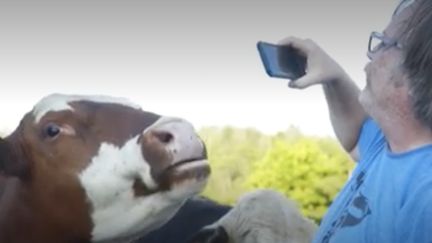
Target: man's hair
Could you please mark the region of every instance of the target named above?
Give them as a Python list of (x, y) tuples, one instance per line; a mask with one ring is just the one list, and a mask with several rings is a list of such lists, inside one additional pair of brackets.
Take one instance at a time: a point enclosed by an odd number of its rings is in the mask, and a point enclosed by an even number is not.
[(405, 41), (406, 39), (404, 54), (403, 66), (408, 74), (410, 90), (410, 98), (412, 103), (414, 115), (415, 115), (417, 119), (432, 130), (432, 0), (417, 0), (414, 11), (406, 25), (405, 34)]
[(404, 9), (408, 7), (412, 4), (416, 2), (415, 0), (401, 0), (399, 4), (395, 10), (394, 9), (393, 16), (395, 16), (402, 12)]

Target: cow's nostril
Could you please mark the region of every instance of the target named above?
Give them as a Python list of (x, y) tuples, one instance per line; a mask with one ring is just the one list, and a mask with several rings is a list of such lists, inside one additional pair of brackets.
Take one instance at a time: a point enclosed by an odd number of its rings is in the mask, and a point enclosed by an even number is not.
[(156, 131), (153, 133), (156, 138), (162, 143), (166, 144), (171, 142), (174, 138), (174, 137), (171, 133), (163, 131)]

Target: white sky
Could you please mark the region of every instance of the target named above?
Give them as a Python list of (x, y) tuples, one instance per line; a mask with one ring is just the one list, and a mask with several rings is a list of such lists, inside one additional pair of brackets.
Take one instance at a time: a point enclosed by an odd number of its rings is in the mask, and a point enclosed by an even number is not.
[(313, 38), (340, 63), (360, 86), (364, 85), (363, 67), (367, 61), (365, 53), (369, 34), (372, 30), (383, 30), (397, 1), (353, 1), (331, 0), (324, 3), (308, 0), (301, 1), (257, 0), (233, 2), (229, 1), (214, 2), (191, 0), (180, 3), (163, 0), (156, 2), (126, 0), (121, 3), (110, 0), (76, 1), (74, 5), (46, 3), (38, 5), (36, 0), (32, 2), (0, 0), (0, 80), (2, 87), (0, 102), (1, 119), (0, 131), (12, 131), (22, 117), (41, 98), (49, 93), (101, 94), (125, 97), (141, 105), (144, 109), (162, 114), (178, 116), (188, 119), (198, 128), (205, 126), (222, 126), (253, 127), (266, 133), (273, 133), (287, 129), (291, 125), (297, 126), (306, 134), (333, 136), (325, 101), (319, 86), (302, 91), (288, 89), (286, 80), (267, 78), (254, 44), (259, 40), (275, 42), (289, 35)]

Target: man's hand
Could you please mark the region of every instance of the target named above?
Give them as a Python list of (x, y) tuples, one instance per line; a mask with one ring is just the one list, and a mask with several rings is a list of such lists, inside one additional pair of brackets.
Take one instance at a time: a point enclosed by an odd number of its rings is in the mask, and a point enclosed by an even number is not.
[(324, 51), (313, 41), (309, 39), (301, 39), (294, 37), (289, 37), (279, 42), (280, 46), (281, 45), (289, 46), (297, 50), (306, 57), (306, 74), (302, 77), (289, 83), (289, 87), (303, 89), (315, 84), (323, 84), (331, 82), (338, 80), (346, 79), (347, 75), (341, 67)]

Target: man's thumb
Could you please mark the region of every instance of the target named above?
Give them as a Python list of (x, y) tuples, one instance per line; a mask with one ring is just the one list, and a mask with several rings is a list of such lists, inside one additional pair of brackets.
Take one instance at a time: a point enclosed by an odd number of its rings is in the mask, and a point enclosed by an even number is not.
[(307, 75), (295, 80), (291, 80), (288, 84), (289, 87), (291, 88), (304, 89), (314, 84), (315, 84), (319, 83), (319, 79), (313, 75)]

